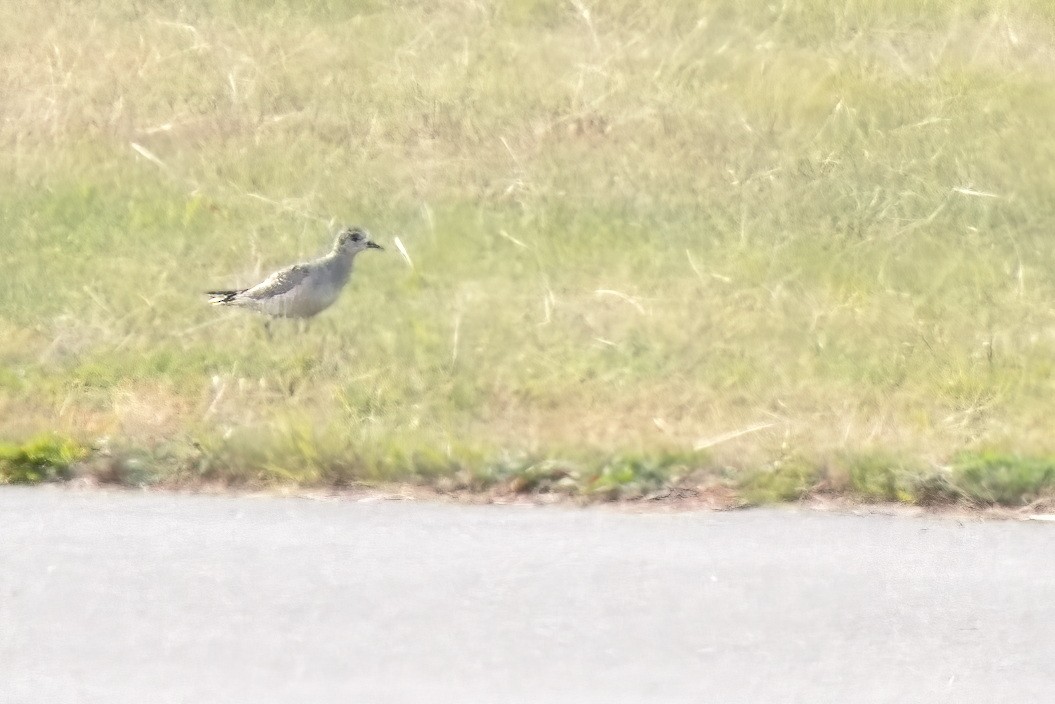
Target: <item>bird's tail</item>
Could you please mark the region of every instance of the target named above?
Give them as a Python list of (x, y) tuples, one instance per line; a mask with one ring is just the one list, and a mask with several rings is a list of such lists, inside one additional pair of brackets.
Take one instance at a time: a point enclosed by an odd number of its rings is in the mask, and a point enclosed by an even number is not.
[(246, 289), (241, 290), (227, 290), (209, 291), (205, 292), (210, 298), (209, 302), (215, 305), (225, 305), (233, 303), (236, 297), (245, 291)]

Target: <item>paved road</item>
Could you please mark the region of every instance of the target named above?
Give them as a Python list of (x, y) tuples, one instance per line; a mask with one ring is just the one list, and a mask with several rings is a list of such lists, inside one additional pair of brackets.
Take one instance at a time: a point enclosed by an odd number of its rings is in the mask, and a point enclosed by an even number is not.
[(9, 488), (0, 490), (0, 703), (16, 703), (453, 702), (1017, 702), (1051, 701), (1055, 695), (1055, 530), (1052, 525), (839, 515), (781, 510), (684, 514), (630, 514), (613, 511), (188, 496)]

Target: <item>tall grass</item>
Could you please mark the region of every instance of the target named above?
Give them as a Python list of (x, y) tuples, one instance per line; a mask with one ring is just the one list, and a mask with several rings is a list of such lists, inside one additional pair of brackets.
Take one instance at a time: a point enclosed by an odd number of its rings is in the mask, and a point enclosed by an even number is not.
[[(354, 475), (368, 478), (520, 457), (600, 453), (695, 457), (704, 465), (753, 469), (879, 452), (933, 468), (966, 451), (1049, 452), (1054, 351), (1055, 142), (1047, 137), (1055, 107), (1055, 13), (1042, 2), (605, 2), (376, 2), (73, 4), (55, 17), (51, 4), (31, 0), (0, 29), (0, 217), (5, 275), (0, 279), (0, 436), (18, 439), (54, 430), (96, 445), (112, 443), (176, 454), (197, 447), (245, 460), (246, 472), (293, 472), (357, 457)], [(361, 257), (349, 292), (304, 333), (288, 325), (269, 341), (256, 317), (207, 308), (201, 290), (253, 282), (271, 267), (324, 250), (337, 223), (365, 224), (383, 244), (401, 238), (414, 268), (393, 252)]]

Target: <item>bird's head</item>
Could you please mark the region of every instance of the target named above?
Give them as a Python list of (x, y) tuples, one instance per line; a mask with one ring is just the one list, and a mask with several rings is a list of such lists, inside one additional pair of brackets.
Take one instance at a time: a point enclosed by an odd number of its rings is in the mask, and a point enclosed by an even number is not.
[(349, 254), (355, 254), (366, 249), (372, 248), (380, 250), (384, 250), (382, 246), (372, 241), (367, 230), (357, 227), (343, 229), (338, 235), (335, 244), (335, 250), (342, 253)]

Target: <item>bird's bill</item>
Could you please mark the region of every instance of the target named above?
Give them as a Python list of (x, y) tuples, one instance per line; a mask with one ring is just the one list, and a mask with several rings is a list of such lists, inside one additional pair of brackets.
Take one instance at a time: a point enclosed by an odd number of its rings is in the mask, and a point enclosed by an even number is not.
[(373, 248), (384, 251), (383, 247), (375, 242), (371, 241), (368, 241), (366, 246), (368, 247), (366, 248)]

